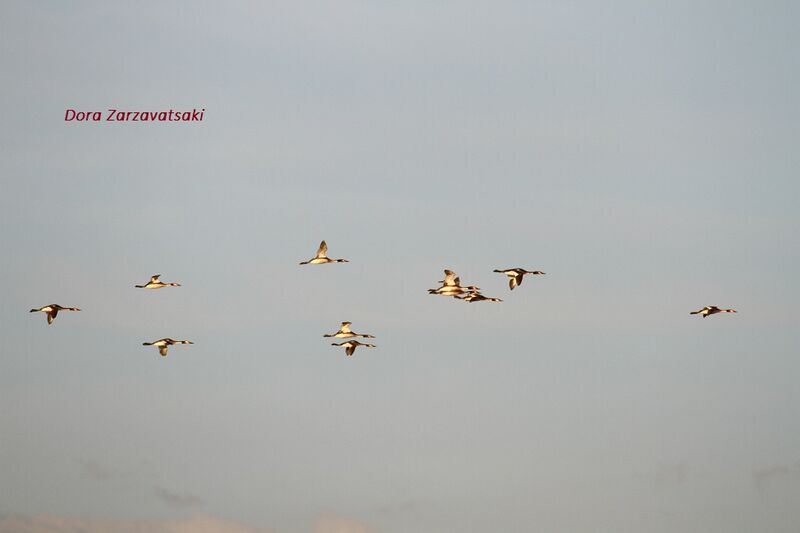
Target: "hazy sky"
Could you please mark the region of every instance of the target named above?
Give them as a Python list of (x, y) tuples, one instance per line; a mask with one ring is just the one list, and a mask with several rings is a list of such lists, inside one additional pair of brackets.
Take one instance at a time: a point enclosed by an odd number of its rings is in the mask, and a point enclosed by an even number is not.
[[(4, 2), (0, 8), (0, 273), (4, 282), (0, 326), (0, 531), (270, 531), (283, 533), (686, 532), (796, 532), (800, 516), (799, 226), (800, 8), (796, 2), (569, 2), (344, 2), (154, 2), (132, 10), (106, 2)], [(207, 109), (202, 123), (75, 123), (62, 120), (66, 111)], [(427, 294), (446, 267), (505, 302), (469, 304)], [(322, 336), (346, 320), (375, 335), (378, 348), (347, 357)], [(515, 265), (547, 272), (509, 293), (505, 277), (491, 270)], [(300, 267), (323, 238), (347, 264)], [(173, 347), (166, 359), (141, 343), (167, 336), (191, 339), (196, 345)], [(54, 302), (84, 310), (60, 315), (52, 326), (28, 309)], [(157, 291), (133, 289), (155, 272), (184, 286)], [(687, 314), (708, 304), (735, 308), (740, 312), (703, 318)]]

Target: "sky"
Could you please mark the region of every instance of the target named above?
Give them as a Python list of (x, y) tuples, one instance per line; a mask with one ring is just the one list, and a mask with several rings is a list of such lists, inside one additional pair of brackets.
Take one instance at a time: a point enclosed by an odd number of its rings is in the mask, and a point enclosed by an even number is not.
[[(795, 30), (800, 8), (794, 1), (344, 2), (154, 2), (134, 7), (106, 2), (5, 2), (0, 7), (0, 275), (4, 281), (0, 323), (0, 532), (121, 531), (209, 531), (293, 533), (666, 532), (794, 532), (800, 517), (800, 411), (798, 318), (800, 119), (800, 36)], [(206, 110), (198, 123), (65, 122), (65, 110)], [(428, 294), (446, 268), (504, 302), (471, 304)], [(323, 337), (346, 320), (377, 338), (350, 358)], [(510, 293), (505, 276), (491, 270), (512, 266), (545, 271)], [(350, 263), (300, 267), (322, 241)], [(61, 313), (53, 325), (27, 310), (51, 303), (82, 308), (80, 313)], [(164, 337), (193, 340), (162, 357), (141, 343)], [(183, 286), (154, 291), (133, 288), (156, 273)], [(737, 314), (690, 316), (706, 304), (736, 308)]]

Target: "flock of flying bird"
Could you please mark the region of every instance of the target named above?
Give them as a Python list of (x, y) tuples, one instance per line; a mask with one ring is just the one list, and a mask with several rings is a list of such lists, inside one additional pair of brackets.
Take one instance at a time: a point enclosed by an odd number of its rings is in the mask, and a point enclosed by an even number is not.
[[(453, 271), (444, 269), (445, 276), (440, 286), (434, 289), (428, 289), (429, 294), (451, 297), (470, 303), (482, 301), (503, 302), (499, 298), (483, 296), (479, 287), (472, 285), (462, 286), (459, 278)], [(374, 344), (360, 342), (355, 338), (374, 339), (373, 335), (353, 332), (350, 327), (353, 323), (345, 321), (336, 333), (322, 335), (327, 338), (350, 339), (340, 343), (332, 343), (333, 346), (344, 347), (346, 356), (352, 356), (357, 347), (376, 348)], [(531, 271), (521, 268), (511, 268), (509, 269), (495, 269), (494, 272), (505, 274), (509, 279), (509, 289), (513, 290), (522, 283), (525, 275), (545, 275), (543, 271)], [(300, 265), (350, 262), (346, 259), (332, 259), (327, 256), (328, 245), (323, 239), (314, 258), (299, 263)], [(36, 309), (31, 309), (30, 312), (42, 312), (46, 314), (48, 325), (52, 324), (60, 311), (82, 311), (78, 308), (52, 304)], [(194, 344), (188, 340), (176, 340), (169, 338), (164, 338), (151, 342), (143, 342), (144, 346), (156, 346), (161, 356), (167, 356), (169, 346), (180, 344)], [(180, 283), (170, 282), (161, 282), (160, 274), (151, 276), (150, 280), (143, 285), (135, 285), (135, 288), (150, 289), (160, 289), (166, 287), (180, 287)], [(701, 310), (689, 312), (693, 315), (698, 314), (704, 318), (717, 313), (737, 313), (735, 309), (723, 309), (716, 306), (705, 306)]]

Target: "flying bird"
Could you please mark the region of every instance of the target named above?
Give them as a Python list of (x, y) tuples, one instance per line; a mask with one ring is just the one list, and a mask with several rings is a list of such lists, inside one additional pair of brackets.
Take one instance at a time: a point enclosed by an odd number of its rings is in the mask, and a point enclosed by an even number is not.
[(481, 289), (475, 286), (470, 285), (465, 287), (457, 286), (442, 286), (438, 288), (434, 289), (428, 289), (428, 293), (433, 294), (445, 296), (450, 296), (454, 297), (458, 295), (467, 294), (477, 292)]
[(345, 352), (347, 356), (352, 356), (355, 350), (358, 346), (362, 346), (371, 348), (375, 348), (375, 345), (371, 344), (362, 343), (356, 340), (352, 340), (341, 343), (332, 343), (333, 346), (345, 347)]
[(438, 282), (443, 284), (439, 287), (434, 289), (428, 289), (428, 294), (435, 294), (445, 296), (455, 296), (479, 291), (481, 289), (473, 285), (462, 287), (460, 284), (460, 279), (453, 271), (444, 269), (445, 278)]
[(143, 285), (135, 285), (136, 288), (154, 289), (158, 289), (169, 286), (182, 286), (178, 283), (170, 282), (168, 283), (160, 281), (159, 279), (161, 275), (160, 274), (156, 275), (153, 275), (147, 283)]
[(164, 338), (159, 340), (151, 342), (144, 342), (143, 345), (146, 346), (156, 346), (159, 350), (160, 356), (166, 356), (168, 351), (169, 346), (179, 344), (195, 344), (191, 341), (185, 340), (176, 340), (169, 338)]
[(466, 301), (468, 303), (484, 301), (501, 302), (503, 301), (498, 298), (487, 297), (483, 295), (479, 292), (472, 292), (464, 296), (460, 296), (456, 295), (454, 298)]
[(332, 259), (327, 257), (327, 252), (328, 248), (326, 242), (323, 240), (320, 244), (317, 252), (315, 257), (307, 261), (300, 262), (299, 265), (314, 264), (335, 263), (346, 262), (350, 262), (346, 259)]
[(722, 309), (716, 306), (705, 306), (705, 307), (697, 311), (690, 312), (690, 314), (700, 314), (704, 318), (711, 315), (724, 312), (729, 313), (731, 312), (736, 313), (737, 311), (733, 309)]
[(365, 338), (375, 338), (373, 335), (356, 333), (351, 331), (350, 327), (352, 323), (348, 321), (346, 322), (342, 322), (341, 326), (337, 332), (333, 334), (324, 334), (323, 337), (346, 338), (360, 337)]
[(494, 272), (503, 273), (509, 277), (509, 287), (511, 291), (516, 287), (522, 284), (523, 279), (525, 275), (544, 275), (545, 273), (541, 271), (530, 271), (520, 268), (514, 268), (505, 270), (495, 269)]
[(52, 324), (58, 314), (59, 311), (81, 311), (80, 309), (72, 307), (63, 307), (57, 304), (52, 304), (36, 309), (31, 309), (30, 312), (42, 312), (46, 313), (48, 325)]

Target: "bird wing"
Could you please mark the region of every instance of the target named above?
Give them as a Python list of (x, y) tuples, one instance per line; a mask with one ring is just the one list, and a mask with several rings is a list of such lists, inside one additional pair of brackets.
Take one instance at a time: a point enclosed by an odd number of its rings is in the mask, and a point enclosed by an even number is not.
[(351, 333), (351, 329), (350, 328), (351, 322), (342, 322), (341, 326), (339, 330), (340, 333)]
[(346, 347), (346, 355), (348, 356), (352, 356), (355, 350), (356, 346), (356, 345), (351, 344)]
[(512, 290), (518, 285), (518, 281), (516, 276), (512, 277), (509, 277), (509, 286), (510, 290)]
[(328, 247), (325, 241), (323, 239), (323, 242), (322, 240), (318, 249), (316, 257), (319, 258), (327, 257), (327, 253)]
[(451, 286), (457, 285), (458, 284), (456, 276), (454, 272), (450, 270), (445, 269), (444, 271), (445, 277), (443, 281), (444, 285)]
[(151, 276), (150, 281), (150, 283), (156, 283), (158, 282), (161, 275), (159, 274), (157, 275), (155, 275)]
[(46, 313), (47, 317), (47, 320), (48, 324), (52, 324), (58, 313), (58, 309), (54, 308), (51, 311)]
[(159, 352), (161, 356), (166, 356), (168, 351), (168, 345), (164, 345), (159, 347)]

